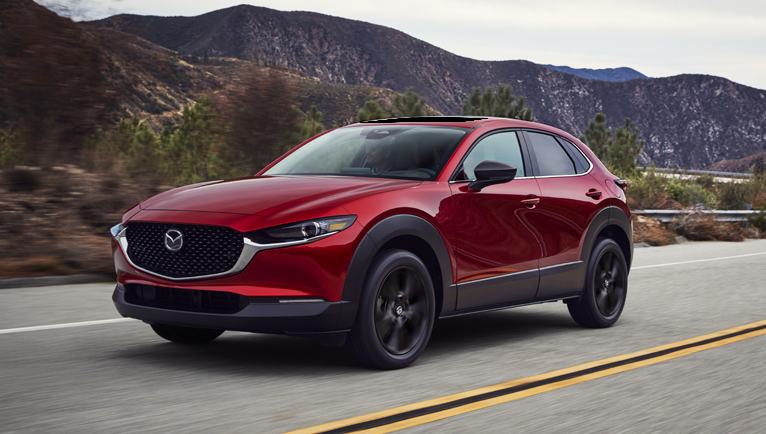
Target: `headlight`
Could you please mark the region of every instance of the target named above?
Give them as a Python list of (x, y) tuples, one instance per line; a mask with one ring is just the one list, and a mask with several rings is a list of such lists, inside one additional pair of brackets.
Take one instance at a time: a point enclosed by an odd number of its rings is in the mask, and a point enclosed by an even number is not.
[(340, 217), (333, 217), (306, 221), (254, 231), (246, 233), (245, 236), (257, 244), (267, 244), (284, 243), (300, 241), (310, 241), (324, 237), (341, 231), (349, 227), (354, 223), (356, 216), (344, 216)]
[(124, 228), (124, 227), (121, 223), (114, 226), (110, 229), (110, 232), (113, 237), (117, 237), (117, 236)]

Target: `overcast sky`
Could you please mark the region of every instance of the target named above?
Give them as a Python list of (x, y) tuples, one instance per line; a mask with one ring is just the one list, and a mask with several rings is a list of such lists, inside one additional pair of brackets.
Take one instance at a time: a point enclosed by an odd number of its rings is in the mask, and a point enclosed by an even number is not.
[(576, 68), (609, 68), (627, 66), (653, 78), (688, 73), (722, 76), (736, 82), (766, 90), (766, 0), (649, 0), (618, 1), (564, 0), (420, 0), (352, 1), (312, 0), (212, 1), (188, 0), (37, 0), (40, 4), (62, 3), (78, 5), (93, 19), (120, 13), (169, 16), (192, 16), (244, 3), (286, 11), (301, 10), (364, 21), (393, 28), (459, 55), (482, 60), (505, 60), (522, 59), (544, 64), (564, 65)]

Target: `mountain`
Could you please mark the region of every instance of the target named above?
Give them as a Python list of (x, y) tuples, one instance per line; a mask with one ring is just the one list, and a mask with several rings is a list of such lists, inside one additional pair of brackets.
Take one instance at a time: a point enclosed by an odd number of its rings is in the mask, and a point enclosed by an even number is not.
[[(139, 37), (110, 29), (85, 26), (59, 16), (30, 0), (6, 0), (0, 8), (0, 39), (4, 40), (0, 47), (0, 104), (10, 118), (4, 121), (14, 124), (18, 121), (14, 116), (25, 117), (25, 123), (55, 121), (65, 129), (70, 124), (80, 124), (82, 118), (91, 118), (93, 123), (100, 125), (115, 123), (120, 118), (129, 118), (135, 115), (147, 120), (159, 129), (164, 125), (176, 125), (180, 119), (180, 109), (189, 104), (201, 93), (221, 88), (223, 81), (176, 58), (173, 52)], [(64, 140), (73, 138), (65, 135), (52, 138)], [(53, 130), (57, 129), (43, 124), (42, 129)], [(80, 134), (86, 125), (78, 125)]]
[(599, 69), (591, 69), (583, 68), (577, 69), (566, 66), (561, 66), (547, 65), (547, 64), (543, 66), (562, 72), (588, 79), (608, 81), (619, 82), (626, 81), (638, 78), (650, 78), (631, 68), (626, 67)]
[[(322, 122), (328, 127), (350, 123), (356, 119), (357, 110), (368, 100), (375, 100), (385, 107), (390, 107), (395, 92), (390, 89), (364, 85), (358, 86), (319, 81), (299, 71), (277, 66), (268, 67), (246, 60), (228, 58), (181, 56), (176, 52), (134, 35), (109, 28), (81, 24), (59, 16), (31, 0), (6, 0), (0, 7), (0, 90), (0, 129), (12, 130), (19, 122), (20, 112), (15, 107), (30, 107), (30, 101), (36, 101), (28, 111), (44, 122), (41, 112), (65, 125), (79, 122), (78, 130), (66, 137), (43, 125), (51, 142), (78, 142), (71, 137), (94, 125), (114, 125), (120, 120), (137, 116), (157, 132), (179, 124), (183, 107), (191, 104), (202, 95), (212, 95), (229, 88), (238, 86), (243, 72), (256, 68), (268, 70), (285, 77), (296, 89), (298, 107), (305, 112), (315, 103), (323, 112)], [(98, 105), (101, 109), (98, 116), (92, 115), (89, 125), (79, 125), (89, 109)], [(440, 114), (429, 107), (429, 114)]]
[(322, 82), (388, 88), (401, 92), (411, 85), (437, 110), (446, 114), (460, 114), (462, 102), (475, 86), (495, 86), (499, 83), (509, 83), (516, 95), (524, 95), (537, 120), (577, 134), (582, 132), (597, 111), (605, 112), (610, 127), (620, 127), (629, 116), (647, 142), (640, 163), (669, 167), (703, 168), (723, 159), (741, 158), (766, 150), (766, 91), (747, 87), (719, 77), (700, 75), (685, 75), (663, 78), (642, 78), (619, 82), (586, 79), (526, 61), (480, 61), (455, 55), (397, 30), (373, 24), (307, 12), (283, 12), (260, 7), (242, 5), (193, 17), (167, 17), (119, 15), (89, 24), (134, 34), (164, 47), (184, 53), (266, 61), (297, 70)]

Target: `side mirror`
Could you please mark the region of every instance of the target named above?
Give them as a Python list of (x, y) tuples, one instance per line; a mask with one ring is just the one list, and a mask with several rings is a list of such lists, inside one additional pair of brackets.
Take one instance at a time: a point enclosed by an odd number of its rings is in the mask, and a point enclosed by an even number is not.
[(487, 186), (510, 182), (516, 175), (518, 169), (511, 165), (497, 161), (487, 160), (480, 163), (475, 167), (474, 172), (476, 180), (468, 184), (469, 188), (475, 191), (480, 191)]

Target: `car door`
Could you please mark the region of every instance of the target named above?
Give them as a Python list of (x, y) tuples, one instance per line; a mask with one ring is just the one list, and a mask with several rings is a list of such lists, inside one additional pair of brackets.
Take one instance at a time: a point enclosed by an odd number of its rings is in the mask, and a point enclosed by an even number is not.
[[(505, 304), (534, 299), (538, 284), (538, 262), (542, 253), (541, 246), (531, 222), (540, 193), (536, 180), (527, 174), (531, 163), (522, 148), (517, 131), (500, 131), (483, 136), (470, 149), (450, 182), (455, 218), (458, 296), (457, 309), (462, 310), (500, 304)], [(515, 179), (506, 183), (488, 186), (478, 192), (467, 187), (469, 182), (476, 179), (473, 170), (480, 162), (487, 160), (500, 161), (514, 166), (518, 169)]]
[(538, 300), (580, 291), (584, 282), (585, 264), (580, 261), (582, 239), (591, 221), (609, 198), (609, 194), (603, 191), (603, 185), (588, 174), (592, 166), (585, 156), (570, 142), (559, 136), (541, 131), (526, 131), (522, 134), (530, 150), (534, 173), (541, 192), (541, 198), (533, 224), (541, 235), (542, 245), (542, 255), (540, 261), (540, 288), (537, 295)]

